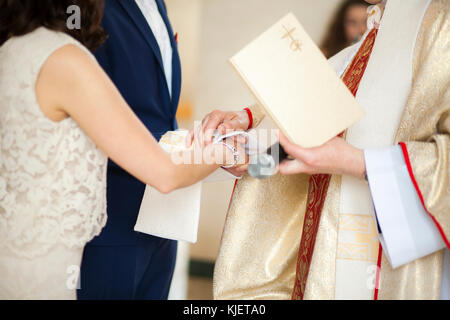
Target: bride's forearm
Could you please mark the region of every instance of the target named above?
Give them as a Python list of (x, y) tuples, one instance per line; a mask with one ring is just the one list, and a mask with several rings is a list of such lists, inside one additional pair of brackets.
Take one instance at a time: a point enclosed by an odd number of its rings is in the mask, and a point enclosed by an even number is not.
[(168, 192), (191, 185), (203, 180), (221, 166), (238, 165), (243, 165), (247, 163), (248, 159), (246, 155), (245, 149), (240, 146), (235, 145), (232, 147), (232, 141), (227, 140), (225, 144), (211, 144), (201, 147), (197, 150), (186, 151), (177, 153), (170, 154), (170, 163), (172, 167), (169, 174), (170, 178), (162, 191), (163, 192)]
[(202, 157), (200, 163), (196, 164), (195, 153), (192, 151), (186, 151), (177, 153), (171, 155), (167, 163), (167, 168), (165, 168), (166, 172), (160, 181), (159, 180), (155, 186), (160, 192), (166, 194), (178, 189), (192, 185), (204, 179), (220, 167), (215, 161), (210, 164), (204, 161), (204, 157)]
[[(78, 48), (70, 45), (59, 50), (49, 58), (41, 73), (36, 89), (37, 96), (46, 98), (38, 100), (42, 109), (63, 112), (72, 118), (92, 141), (112, 160), (134, 177), (147, 184), (165, 193), (198, 182), (215, 170), (220, 164), (189, 165), (194, 161), (174, 163), (169, 155), (161, 149), (156, 140), (127, 104), (117, 89), (108, 77), (95, 61)], [(63, 70), (74, 70), (69, 78)]]

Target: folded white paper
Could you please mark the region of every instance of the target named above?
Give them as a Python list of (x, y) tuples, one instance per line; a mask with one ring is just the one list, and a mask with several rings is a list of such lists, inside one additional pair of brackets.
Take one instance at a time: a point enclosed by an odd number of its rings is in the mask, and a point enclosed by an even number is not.
[(193, 243), (197, 241), (198, 226), (200, 213), (200, 208), (202, 188), (202, 182), (195, 185), (181, 189), (168, 194), (163, 194), (151, 187), (147, 185), (143, 198), (137, 222), (135, 226), (136, 231), (168, 239), (185, 241)]
[[(147, 185), (145, 190), (138, 217), (134, 230), (140, 232), (167, 239), (178, 240), (193, 243), (197, 242), (198, 229), (200, 213), (202, 186), (201, 182), (192, 186), (174, 191), (169, 194), (162, 194), (157, 190)], [(162, 138), (159, 144), (167, 153), (185, 150), (185, 141), (188, 131), (180, 130), (179, 131), (169, 132)], [(203, 182), (215, 182), (235, 179), (237, 178), (223, 169), (219, 169), (206, 179)]]

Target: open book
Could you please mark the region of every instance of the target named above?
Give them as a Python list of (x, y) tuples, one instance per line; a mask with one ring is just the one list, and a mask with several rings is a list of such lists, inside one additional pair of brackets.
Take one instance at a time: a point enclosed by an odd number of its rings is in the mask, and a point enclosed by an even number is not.
[(312, 147), (321, 145), (346, 129), (363, 117), (364, 113), (351, 93), (338, 76), (315, 44), (292, 13), (290, 13), (233, 57), (230, 62), (261, 105), (279, 128), (290, 140), (304, 147)]

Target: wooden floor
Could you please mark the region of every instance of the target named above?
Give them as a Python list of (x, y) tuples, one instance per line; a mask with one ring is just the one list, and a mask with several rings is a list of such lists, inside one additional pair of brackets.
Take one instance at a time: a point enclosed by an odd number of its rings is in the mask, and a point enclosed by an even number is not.
[(196, 277), (190, 277), (188, 287), (188, 299), (191, 300), (213, 300), (213, 294), (212, 292), (213, 288), (213, 284), (212, 279)]

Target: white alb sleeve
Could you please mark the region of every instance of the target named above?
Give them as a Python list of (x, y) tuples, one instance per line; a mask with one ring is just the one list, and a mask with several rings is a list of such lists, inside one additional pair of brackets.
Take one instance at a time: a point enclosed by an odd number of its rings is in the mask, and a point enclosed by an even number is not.
[(400, 145), (387, 148), (364, 150), (367, 175), (379, 230), (379, 238), (383, 248), (393, 268), (396, 268), (444, 248), (445, 244), (442, 239), (437, 228), (423, 206), (409, 174)]

